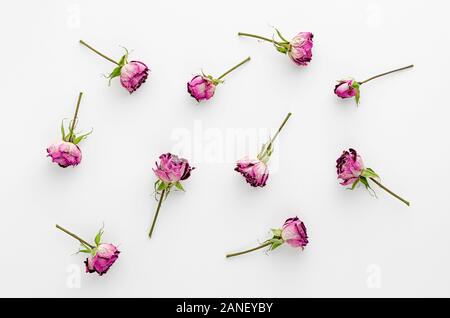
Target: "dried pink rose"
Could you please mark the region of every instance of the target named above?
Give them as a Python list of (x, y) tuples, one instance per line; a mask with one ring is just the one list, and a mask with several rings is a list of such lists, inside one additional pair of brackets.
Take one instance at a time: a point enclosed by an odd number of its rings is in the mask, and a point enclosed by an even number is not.
[(408, 66), (397, 69), (377, 75), (360, 82), (357, 81), (352, 78), (343, 80), (339, 80), (337, 84), (334, 89), (334, 93), (339, 97), (344, 99), (349, 98), (355, 97), (355, 101), (357, 105), (359, 105), (360, 97), (360, 86), (376, 78), (399, 71), (413, 67), (413, 65), (408, 65)]
[(143, 62), (135, 61), (131, 61), (123, 66), (121, 69), (120, 78), (121, 85), (128, 90), (130, 94), (137, 90), (146, 80), (148, 76), (149, 70), (147, 66)]
[(115, 245), (107, 243), (103, 243), (98, 246), (94, 255), (90, 255), (85, 261), (86, 268), (86, 272), (91, 273), (97, 272), (100, 276), (106, 273), (118, 258), (120, 253)]
[(269, 251), (273, 250), (282, 245), (286, 243), (293, 247), (299, 247), (303, 250), (308, 243), (308, 238), (306, 228), (303, 222), (297, 217), (293, 217), (286, 220), (282, 228), (274, 229), (271, 230), (273, 235), (272, 238), (267, 240), (258, 246), (257, 247), (239, 252), (227, 254), (226, 256), (227, 258), (236, 256), (244, 254), (267, 247)]
[(197, 75), (192, 78), (187, 84), (187, 90), (189, 94), (199, 102), (203, 100), (208, 100), (214, 96), (215, 91), (216, 87), (223, 82), (223, 78), (234, 70), (250, 60), (252, 58), (248, 57), (245, 60), (233, 67), (217, 78), (213, 78), (211, 75)]
[(159, 157), (160, 161), (159, 163), (155, 163), (156, 165), (156, 169), (152, 169), (161, 182), (170, 183), (174, 183), (187, 179), (190, 175), (191, 170), (195, 168), (190, 166), (187, 160), (179, 157), (170, 153), (165, 153), (167, 154), (163, 154)]
[(111, 58), (98, 51), (88, 44), (81, 39), (79, 42), (97, 54), (116, 65), (116, 66), (113, 70), (107, 77), (110, 83), (113, 78), (120, 76), (120, 80), (121, 84), (130, 94), (137, 90), (146, 80), (149, 74), (149, 69), (146, 64), (140, 61), (132, 61), (128, 62), (128, 57), (129, 53), (127, 49), (125, 49), (126, 53), (122, 56), (118, 62)]
[(293, 217), (295, 218), (290, 218), (286, 220), (282, 228), (281, 236), (284, 241), (293, 247), (300, 247), (303, 249), (308, 243), (308, 238), (305, 225), (298, 217)]
[(69, 125), (69, 132), (66, 134), (63, 121), (61, 126), (62, 140), (51, 145), (47, 149), (48, 156), (52, 158), (52, 162), (57, 163), (61, 167), (65, 168), (71, 166), (75, 166), (80, 163), (82, 158), (82, 154), (80, 149), (78, 143), (85, 139), (92, 131), (88, 133), (77, 136), (74, 130), (78, 119), (78, 113), (83, 93), (80, 91), (78, 98), (77, 104), (73, 120), (71, 122)]
[(337, 159), (337, 164), (336, 166), (337, 170), (338, 178), (342, 180), (340, 183), (342, 185), (347, 185), (352, 184), (359, 179), (364, 169), (364, 165), (361, 157), (354, 149), (350, 148), (347, 152), (347, 150), (343, 151), (342, 155)]
[(200, 75), (196, 75), (191, 81), (187, 83), (187, 87), (189, 94), (199, 102), (203, 100), (209, 100), (214, 94), (216, 86), (213, 80), (205, 76)]
[(246, 179), (249, 184), (254, 187), (264, 187), (269, 176), (269, 172), (266, 164), (258, 159), (250, 159), (249, 157), (245, 157), (237, 162), (236, 168), (234, 170), (242, 174)]
[(65, 168), (69, 166), (75, 166), (80, 163), (82, 158), (82, 154), (80, 148), (76, 145), (70, 142), (62, 141), (50, 145), (47, 149), (48, 156), (52, 158), (52, 162), (56, 163), (61, 167)]
[(313, 34), (310, 32), (300, 32), (291, 40), (290, 45), (288, 52), (289, 57), (298, 65), (305, 66), (312, 60)]
[(269, 173), (267, 165), (273, 152), (273, 143), (291, 115), (291, 113), (288, 113), (275, 135), (268, 142), (264, 144), (261, 150), (256, 159), (253, 159), (247, 156), (237, 161), (236, 166), (234, 170), (240, 173), (252, 187), (264, 187), (266, 183), (269, 176)]
[(57, 224), (56, 228), (60, 230), (79, 241), (81, 245), (81, 247), (78, 252), (81, 253), (85, 253), (90, 254), (85, 261), (86, 271), (88, 273), (92, 273), (96, 272), (101, 276), (106, 273), (119, 257), (120, 252), (115, 245), (108, 243), (101, 243), (103, 233), (103, 229), (100, 230), (95, 237), (94, 244), (91, 244)]
[(342, 155), (337, 159), (336, 164), (338, 179), (342, 179), (341, 180), (340, 184), (344, 186), (351, 185), (352, 191), (360, 182), (370, 191), (375, 194), (374, 190), (369, 186), (369, 180), (373, 182), (390, 194), (404, 203), (409, 206), (410, 203), (384, 186), (379, 180), (380, 177), (375, 173), (373, 169), (369, 168), (365, 168), (361, 156), (354, 149), (350, 148), (347, 152), (347, 150), (343, 151)]
[(277, 51), (283, 54), (287, 54), (290, 58), (296, 65), (305, 66), (310, 62), (312, 58), (313, 38), (313, 34), (310, 32), (301, 32), (296, 35), (291, 41), (286, 40), (281, 34), (279, 30), (275, 29), (277, 34), (280, 39), (281, 40), (277, 41), (273, 38), (272, 39), (252, 34), (239, 32), (238, 35), (243, 36), (251, 37), (272, 43), (275, 47)]
[(156, 164), (156, 169), (153, 170), (158, 179), (155, 183), (155, 196), (159, 195), (157, 209), (149, 233), (149, 238), (151, 238), (159, 213), (163, 199), (166, 199), (173, 187), (184, 192), (184, 189), (180, 181), (186, 180), (190, 177), (191, 171), (196, 168), (191, 166), (187, 160), (179, 157), (170, 153), (167, 153), (159, 156), (160, 162)]
[(341, 98), (345, 99), (346, 98), (350, 98), (356, 96), (358, 92), (359, 88), (359, 84), (352, 79), (348, 79), (350, 80), (343, 80), (339, 81), (337, 85), (335, 86), (334, 93)]

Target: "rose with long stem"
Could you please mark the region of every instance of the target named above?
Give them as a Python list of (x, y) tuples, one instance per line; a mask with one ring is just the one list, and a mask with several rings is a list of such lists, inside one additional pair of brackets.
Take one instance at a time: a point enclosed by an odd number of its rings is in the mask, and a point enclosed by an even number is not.
[(269, 251), (271, 251), (286, 243), (290, 246), (303, 249), (308, 243), (308, 237), (306, 227), (302, 221), (297, 217), (287, 218), (282, 228), (273, 229), (271, 230), (273, 234), (272, 238), (267, 240), (256, 247), (239, 252), (231, 253), (227, 254), (226, 257), (227, 258), (233, 257), (245, 254), (267, 247), (269, 247)]
[(373, 169), (365, 167), (362, 158), (356, 150), (351, 148), (343, 151), (341, 156), (336, 160), (337, 178), (341, 180), (340, 184), (344, 186), (350, 186), (352, 191), (360, 182), (365, 186), (367, 190), (374, 192), (373, 191), (369, 184), (369, 179), (391, 195), (404, 203), (408, 206), (410, 205), (409, 201), (404, 199), (386, 187), (379, 181), (380, 177), (378, 175)]
[(149, 72), (149, 68), (143, 62), (139, 61), (132, 61), (128, 62), (128, 55), (129, 53), (127, 49), (125, 49), (126, 53), (117, 61), (107, 56), (94, 48), (81, 39), (79, 42), (86, 47), (95, 53), (107, 60), (116, 65), (112, 72), (107, 77), (110, 83), (113, 78), (120, 76), (120, 82), (123, 87), (128, 90), (130, 94), (137, 90), (146, 80), (148, 76)]
[(265, 37), (248, 33), (240, 32), (237, 34), (240, 36), (250, 37), (265, 41), (273, 44), (278, 52), (283, 54), (287, 54), (294, 63), (300, 66), (306, 66), (310, 62), (312, 58), (313, 38), (313, 34), (310, 32), (300, 32), (294, 37), (289, 41), (284, 37), (278, 29), (274, 29), (281, 40), (277, 41), (273, 38), (272, 39)]
[(373, 76), (363, 81), (356, 81), (355, 79), (351, 78), (343, 80), (339, 80), (337, 84), (334, 89), (334, 93), (339, 97), (344, 99), (349, 98), (355, 98), (356, 104), (359, 105), (360, 97), (360, 86), (374, 79), (393, 73), (407, 69), (411, 68), (415, 65), (412, 64), (407, 66), (386, 72)]
[(252, 59), (248, 57), (238, 64), (228, 70), (216, 79), (212, 76), (203, 74), (194, 76), (187, 84), (187, 90), (189, 94), (199, 102), (203, 100), (207, 100), (214, 96), (216, 86), (223, 82), (223, 78), (227, 75)]
[(180, 181), (183, 181), (190, 177), (191, 171), (196, 168), (190, 166), (189, 162), (185, 159), (169, 153), (159, 155), (160, 162), (156, 164), (156, 169), (153, 170), (158, 179), (155, 183), (155, 196), (159, 195), (158, 203), (148, 236), (151, 239), (157, 221), (163, 200), (165, 200), (174, 186), (177, 190), (185, 191)]

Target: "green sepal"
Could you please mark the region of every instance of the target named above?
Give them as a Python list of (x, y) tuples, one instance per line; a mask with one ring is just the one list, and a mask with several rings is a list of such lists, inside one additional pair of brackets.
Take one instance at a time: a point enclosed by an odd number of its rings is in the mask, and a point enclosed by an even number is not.
[(122, 67), (124, 66), (122, 65), (117, 66), (110, 74), (109, 74), (107, 78), (109, 79), (109, 83), (108, 85), (112, 84), (111, 83), (111, 80), (116, 77), (120, 76)]
[(357, 185), (360, 181), (359, 177), (352, 185), (351, 188), (351, 190), (354, 190)]
[(280, 246), (284, 243), (284, 240), (280, 238), (275, 238), (275, 237), (265, 242), (270, 243), (271, 243), (269, 250), (273, 250)]
[(357, 81), (353, 81), (352, 87), (356, 90), (355, 100), (358, 107), (360, 100), (360, 85)]
[(169, 186), (169, 184), (165, 182), (158, 180), (160, 181), (158, 185), (157, 189), (158, 193), (160, 191), (162, 191), (168, 188)]
[(61, 123), (61, 129), (62, 139), (63, 141), (67, 141), (66, 138), (65, 130), (64, 125), (64, 120), (66, 119), (63, 119)]
[(91, 250), (85, 249), (81, 249), (76, 253), (86, 253), (90, 254), (93, 252)]
[(98, 246), (100, 245), (102, 236), (104, 231), (103, 230), (103, 225), (101, 229), (100, 229), (95, 237), (94, 241), (97, 247)]
[(185, 191), (182, 185), (178, 180), (175, 184), (175, 187), (180, 190), (183, 191)]
[(277, 33), (281, 40), (282, 39), (285, 43), (289, 43), (289, 41), (284, 38), (281, 33), (277, 28), (273, 28), (275, 29)]
[(277, 51), (282, 53), (285, 54), (288, 52), (288, 49), (284, 47), (278, 46), (276, 46)]
[(73, 133), (72, 140), (73, 138), (72, 143), (76, 145), (77, 144), (88, 137), (91, 133), (92, 135), (93, 129), (91, 129), (91, 131), (85, 134), (78, 136), (77, 136), (74, 134)]
[(371, 178), (379, 178), (379, 175), (374, 172), (373, 169), (369, 168), (365, 168), (365, 170), (364, 168), (361, 174), (362, 177)]
[(272, 233), (273, 233), (274, 237), (281, 237), (282, 231), (282, 229), (271, 229)]

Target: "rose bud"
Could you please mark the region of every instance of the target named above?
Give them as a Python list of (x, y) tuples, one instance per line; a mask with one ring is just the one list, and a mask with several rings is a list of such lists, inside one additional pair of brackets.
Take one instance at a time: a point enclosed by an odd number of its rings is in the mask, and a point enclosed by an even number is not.
[(269, 160), (273, 152), (273, 143), (291, 115), (291, 113), (288, 113), (275, 135), (268, 142), (264, 144), (261, 150), (256, 159), (252, 159), (247, 156), (237, 161), (236, 166), (234, 170), (240, 173), (252, 187), (264, 187), (269, 176), (269, 172), (267, 166)]
[(187, 83), (187, 87), (189, 94), (199, 102), (202, 100), (207, 100), (211, 98), (214, 94), (216, 86), (214, 83), (214, 81), (205, 76), (197, 75), (191, 81)]
[(296, 217), (287, 219), (281, 229), (271, 229), (273, 235), (272, 238), (267, 240), (258, 246), (254, 248), (246, 250), (240, 252), (232, 253), (226, 255), (227, 258), (236, 256), (244, 254), (267, 247), (269, 251), (273, 250), (285, 243), (289, 244), (293, 247), (301, 247), (302, 251), (308, 243), (308, 239), (305, 224)]
[(254, 187), (264, 187), (268, 178), (269, 174), (266, 164), (261, 161), (257, 159), (251, 159), (247, 157), (237, 161), (237, 165), (234, 170), (242, 174), (246, 179), (249, 184)]
[(276, 32), (280, 40), (276, 41), (273, 37), (272, 39), (252, 34), (239, 32), (238, 35), (243, 36), (251, 37), (272, 43), (275, 46), (276, 50), (283, 54), (287, 54), (294, 63), (301, 66), (306, 66), (310, 62), (312, 58), (313, 36), (312, 32), (301, 32), (296, 35), (291, 41), (286, 40), (281, 34), (279, 30), (275, 29)]
[(61, 167), (65, 168), (69, 166), (75, 166), (80, 163), (82, 158), (82, 154), (80, 148), (76, 145), (72, 143), (64, 141), (60, 141), (51, 145), (47, 148), (48, 156), (52, 157), (52, 162), (56, 163)]
[(100, 276), (106, 273), (118, 258), (120, 251), (118, 251), (117, 247), (112, 244), (106, 244), (100, 244), (97, 248), (95, 255), (91, 255), (87, 258), (85, 262), (86, 268), (86, 272), (91, 273), (97, 272)]
[(379, 180), (379, 176), (375, 173), (373, 169), (369, 168), (365, 168), (361, 156), (354, 149), (350, 148), (347, 152), (347, 150), (343, 151), (342, 155), (337, 159), (336, 164), (338, 179), (343, 180), (339, 183), (344, 186), (351, 185), (351, 190), (355, 189), (358, 184), (361, 183), (371, 192), (375, 195), (374, 191), (369, 184), (369, 180), (373, 182), (390, 194), (404, 203), (409, 206), (410, 203), (383, 185)]
[(157, 209), (149, 233), (149, 238), (151, 238), (161, 206), (163, 200), (167, 198), (172, 188), (174, 187), (179, 190), (184, 191), (184, 189), (180, 181), (186, 180), (190, 177), (191, 171), (196, 168), (190, 166), (189, 162), (185, 159), (169, 153), (159, 156), (160, 162), (156, 164), (156, 169), (153, 170), (158, 179), (155, 183), (155, 197), (160, 196), (157, 198), (158, 204)]
[(248, 58), (243, 61), (230, 69), (223, 74), (217, 78), (214, 78), (210, 75), (197, 75), (192, 78), (187, 84), (187, 90), (189, 94), (199, 102), (203, 100), (208, 100), (213, 97), (215, 92), (216, 86), (224, 82), (223, 79), (224, 77), (251, 59), (249, 56)]
[(359, 88), (359, 86), (357, 82), (356, 82), (352, 79), (348, 80), (343, 80), (339, 81), (337, 85), (335, 86), (334, 93), (341, 98), (345, 99), (346, 98), (350, 98), (356, 96), (358, 92)]
[(94, 244), (90, 244), (85, 240), (74, 234), (70, 232), (64, 228), (56, 224), (56, 228), (60, 230), (79, 241), (81, 245), (81, 247), (77, 253), (85, 253), (89, 254), (88, 258), (85, 260), (86, 272), (88, 273), (92, 273), (96, 272), (101, 276), (106, 273), (119, 257), (120, 252), (115, 245), (108, 243), (101, 243), (103, 233), (103, 229), (100, 230), (95, 237)]
[(360, 97), (360, 86), (376, 78), (389, 74), (413, 67), (413, 64), (408, 66), (404, 67), (387, 72), (374, 76), (363, 81), (359, 82), (353, 79), (339, 80), (337, 84), (334, 89), (334, 93), (339, 97), (344, 99), (347, 98), (355, 97), (355, 101), (357, 105), (359, 105)]
[(126, 53), (122, 56), (118, 62), (111, 58), (98, 51), (92, 47), (82, 40), (79, 41), (79, 42), (97, 54), (116, 65), (114, 69), (107, 77), (110, 85), (112, 79), (120, 76), (120, 80), (121, 84), (130, 94), (137, 90), (146, 80), (149, 74), (149, 68), (142, 62), (138, 61), (134, 61), (128, 62), (128, 57), (129, 53), (127, 49), (125, 49)]
[(312, 43), (313, 35), (311, 32), (300, 32), (291, 40), (290, 45), (290, 49), (288, 52), (289, 57), (298, 65), (306, 66), (311, 60), (312, 56), (312, 52), (313, 42)]
[(130, 94), (137, 90), (146, 80), (148, 76), (149, 69), (144, 63), (137, 61), (131, 61), (123, 66), (121, 69), (120, 80), (122, 86), (128, 90)]
[(282, 228), (281, 236), (284, 241), (293, 247), (300, 247), (303, 249), (308, 243), (308, 238), (305, 226), (303, 222), (298, 219), (298, 217), (293, 217), (295, 218), (290, 218), (286, 220)]
[(64, 121), (61, 126), (62, 141), (50, 145), (47, 149), (48, 156), (52, 158), (52, 162), (57, 163), (61, 167), (65, 168), (69, 166), (75, 166), (80, 163), (82, 158), (82, 154), (80, 148), (78, 147), (78, 143), (85, 139), (92, 131), (86, 134), (81, 135), (77, 136), (74, 132), (78, 118), (78, 113), (81, 101), (82, 95), (80, 91), (75, 112), (73, 119), (69, 125), (69, 132), (70, 133), (66, 134), (64, 126)]

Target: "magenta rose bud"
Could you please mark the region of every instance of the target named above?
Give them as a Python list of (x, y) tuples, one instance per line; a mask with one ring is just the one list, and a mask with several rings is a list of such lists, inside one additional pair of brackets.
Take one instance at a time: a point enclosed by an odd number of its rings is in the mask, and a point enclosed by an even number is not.
[(290, 218), (286, 220), (282, 228), (281, 236), (284, 241), (293, 247), (300, 247), (303, 249), (308, 243), (308, 238), (306, 228), (303, 222), (298, 219), (298, 217), (293, 217), (295, 218)]
[(257, 159), (251, 159), (248, 157), (246, 157), (237, 161), (236, 167), (234, 170), (242, 174), (250, 185), (254, 187), (264, 187), (269, 176), (269, 172), (267, 166), (261, 161)]
[(98, 246), (95, 255), (88, 257), (85, 262), (86, 268), (86, 272), (91, 273), (97, 272), (100, 276), (106, 273), (118, 258), (120, 251), (118, 251), (117, 247), (112, 244), (103, 243)]
[(290, 45), (290, 49), (288, 53), (289, 57), (298, 65), (306, 66), (312, 59), (313, 35), (311, 32), (300, 32), (291, 40)]
[(337, 163), (336, 167), (337, 169), (338, 179), (342, 180), (339, 184), (346, 186), (354, 183), (358, 180), (362, 173), (364, 169), (364, 165), (361, 157), (355, 150), (350, 148), (348, 151), (343, 151), (342, 155), (337, 159)]
[(48, 156), (52, 158), (52, 162), (56, 163), (61, 167), (65, 168), (69, 166), (75, 166), (80, 163), (82, 158), (82, 154), (80, 148), (76, 145), (70, 142), (62, 141), (50, 145), (47, 149)]
[(187, 84), (187, 89), (190, 95), (194, 98), (199, 102), (203, 100), (209, 100), (214, 94), (216, 86), (212, 80), (204, 76), (198, 75), (193, 78)]
[(351, 98), (357, 95), (357, 88), (354, 87), (355, 83), (356, 82), (352, 79), (349, 80), (345, 80), (339, 81), (339, 83), (335, 86), (334, 93), (339, 97), (344, 99), (347, 98)]
[(156, 176), (162, 181), (166, 183), (175, 183), (179, 181), (187, 179), (190, 175), (191, 170), (195, 168), (190, 166), (187, 160), (171, 154), (167, 153), (159, 156), (160, 162), (156, 164), (157, 168), (153, 170)]
[(122, 86), (128, 90), (130, 94), (137, 90), (146, 80), (149, 72), (149, 68), (143, 63), (139, 61), (132, 61), (122, 66), (120, 73), (120, 81)]

